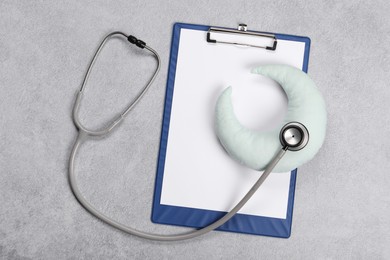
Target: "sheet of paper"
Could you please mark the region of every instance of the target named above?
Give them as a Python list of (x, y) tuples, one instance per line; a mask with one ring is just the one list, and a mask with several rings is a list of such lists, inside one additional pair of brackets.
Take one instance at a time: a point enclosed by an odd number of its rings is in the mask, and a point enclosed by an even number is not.
[[(247, 127), (261, 131), (275, 127), (283, 118), (287, 110), (287, 99), (284, 92), (278, 84), (269, 79), (250, 73), (251, 68), (265, 64), (287, 64), (302, 69), (305, 43), (301, 42), (278, 40), (277, 51), (267, 51), (263, 49), (230, 45), (206, 43), (206, 31), (181, 29), (180, 43), (177, 64), (168, 140), (161, 199), (160, 204), (219, 211), (228, 211), (242, 198), (262, 173), (247, 168), (230, 158), (218, 141), (214, 129), (214, 111), (217, 98), (226, 87), (233, 86), (233, 103), (236, 114), (241, 123)], [(290, 172), (286, 173), (272, 173), (252, 198), (239, 212), (244, 214), (286, 219), (290, 179)]]

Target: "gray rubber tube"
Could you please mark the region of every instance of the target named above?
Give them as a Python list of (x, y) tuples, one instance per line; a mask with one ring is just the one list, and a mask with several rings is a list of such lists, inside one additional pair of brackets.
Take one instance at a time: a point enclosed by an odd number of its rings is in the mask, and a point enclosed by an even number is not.
[(90, 137), (97, 136), (103, 136), (111, 132), (125, 117), (136, 105), (148, 90), (159, 72), (160, 66), (160, 58), (157, 52), (147, 45), (143, 48), (155, 56), (157, 62), (157, 66), (153, 75), (139, 94), (122, 113), (104, 128), (99, 130), (90, 130), (83, 126), (78, 117), (78, 113), (83, 93), (87, 83), (89, 75), (95, 62), (97, 57), (105, 44), (108, 40), (114, 37), (129, 37), (121, 32), (114, 32), (107, 35), (103, 40), (96, 51), (90, 63), (86, 73), (81, 87), (77, 94), (76, 100), (73, 109), (73, 120), (79, 132), (79, 133), (72, 149), (69, 161), (69, 182), (73, 193), (81, 205), (94, 216), (112, 226), (127, 233), (146, 239), (162, 241), (176, 241), (194, 238), (204, 234), (217, 228), (225, 223), (235, 215), (247, 202), (251, 198), (271, 172), (272, 170), (286, 152), (287, 147), (280, 150), (271, 161), (266, 168), (264, 172), (249, 191), (233, 209), (221, 218), (208, 226), (198, 230), (189, 233), (174, 235), (162, 235), (143, 232), (122, 224), (100, 212), (89, 203), (84, 197), (78, 188), (77, 183), (74, 166), (76, 156), (79, 148), (82, 142)]
[(187, 233), (174, 235), (163, 235), (143, 232), (122, 224), (100, 212), (89, 203), (84, 197), (78, 188), (74, 168), (75, 157), (82, 141), (89, 135), (81, 130), (75, 142), (70, 156), (69, 165), (69, 180), (71, 188), (75, 196), (82, 206), (97, 218), (116, 228), (132, 235), (147, 239), (161, 241), (176, 241), (194, 238), (209, 232), (217, 228), (225, 223), (235, 215), (247, 202), (255, 193), (271, 172), (274, 167), (284, 155), (286, 151), (285, 149), (281, 149), (268, 165), (264, 172), (248, 192), (233, 209), (221, 218), (208, 226), (204, 227), (204, 228)]

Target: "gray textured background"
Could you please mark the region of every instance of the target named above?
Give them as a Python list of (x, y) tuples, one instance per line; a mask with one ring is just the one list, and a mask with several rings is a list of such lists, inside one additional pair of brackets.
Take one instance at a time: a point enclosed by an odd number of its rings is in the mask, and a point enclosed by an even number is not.
[[(390, 28), (390, 1), (306, 1), (141, 1), (68, 1), (62, 4), (56, 1), (3, 1), (0, 6), (0, 258), (11, 259), (27, 258), (64, 259), (74, 258), (129, 259), (133, 258), (194, 259), (242, 258), (261, 259), (386, 259), (390, 259), (390, 117), (389, 112), (390, 88)], [(234, 27), (240, 22), (246, 22), (252, 29), (310, 36), (312, 40), (309, 73), (325, 96), (329, 114), (328, 132), (324, 146), (314, 160), (300, 168), (297, 184), (292, 235), (289, 240), (221, 232), (215, 232), (195, 240), (178, 243), (159, 243), (146, 241), (124, 234), (102, 223), (87, 213), (76, 201), (69, 188), (67, 180), (67, 161), (76, 132), (71, 119), (71, 108), (87, 65), (97, 45), (104, 35), (113, 30), (121, 30), (141, 37), (161, 54), (162, 70), (151, 90), (120, 128), (109, 138), (96, 143), (88, 142), (81, 150), (81, 155), (76, 165), (82, 192), (98, 208), (121, 221), (148, 231), (175, 233), (189, 229), (152, 224), (150, 214), (155, 175), (172, 28), (174, 21)], [(119, 111), (139, 89), (151, 72), (154, 60), (118, 40), (110, 43), (93, 73), (80, 116), (88, 127), (102, 126), (105, 120)]]

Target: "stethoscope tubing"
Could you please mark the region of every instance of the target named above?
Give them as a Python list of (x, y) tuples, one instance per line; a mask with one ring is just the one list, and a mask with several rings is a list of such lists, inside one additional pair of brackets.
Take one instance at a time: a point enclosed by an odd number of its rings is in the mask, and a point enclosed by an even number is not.
[(77, 154), (83, 142), (95, 136), (104, 136), (110, 133), (138, 103), (148, 90), (155, 79), (160, 68), (160, 58), (157, 52), (143, 42), (142, 47), (153, 54), (157, 61), (157, 67), (155, 72), (141, 92), (127, 108), (123, 112), (104, 128), (99, 130), (90, 130), (83, 126), (79, 119), (78, 114), (83, 92), (87, 83), (91, 70), (100, 52), (107, 41), (112, 37), (121, 36), (128, 38), (131, 37), (121, 32), (113, 32), (106, 36), (101, 43), (95, 53), (90, 63), (86, 73), (81, 87), (77, 94), (73, 109), (73, 117), (74, 123), (79, 132), (72, 149), (69, 160), (68, 176), (71, 189), (75, 197), (83, 207), (93, 215), (104, 222), (126, 233), (147, 239), (161, 241), (176, 241), (189, 239), (197, 237), (209, 232), (221, 226), (231, 219), (249, 200), (253, 196), (269, 175), (273, 169), (286, 152), (286, 147), (282, 148), (273, 158), (256, 182), (242, 199), (228, 212), (221, 218), (207, 226), (197, 230), (188, 233), (173, 235), (165, 235), (143, 232), (118, 222), (95, 208), (92, 204), (87, 201), (79, 189), (77, 183), (77, 177), (75, 171), (75, 162)]

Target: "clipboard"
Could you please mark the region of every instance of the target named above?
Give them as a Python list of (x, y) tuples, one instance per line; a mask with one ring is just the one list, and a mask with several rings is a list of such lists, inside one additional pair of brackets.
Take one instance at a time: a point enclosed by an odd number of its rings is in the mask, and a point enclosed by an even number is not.
[[(307, 72), (310, 48), (310, 41), (308, 37), (248, 31), (246, 25), (240, 24), (237, 30), (232, 29), (181, 23), (176, 23), (173, 28), (173, 32), (164, 110), (152, 211), (152, 222), (156, 223), (199, 228), (206, 226), (219, 219), (236, 204), (249, 189), (261, 173), (247, 168), (232, 160), (223, 149), (213, 131), (213, 115), (216, 99), (229, 82), (235, 87), (233, 74), (235, 70), (245, 70), (250, 76), (238, 77), (238, 85), (245, 84), (246, 77), (257, 82), (259, 75), (250, 75), (250, 68), (257, 65), (275, 63), (292, 65)], [(291, 230), (297, 169), (287, 173), (272, 173), (248, 203), (230, 220), (216, 230), (286, 238), (290, 236)]]

